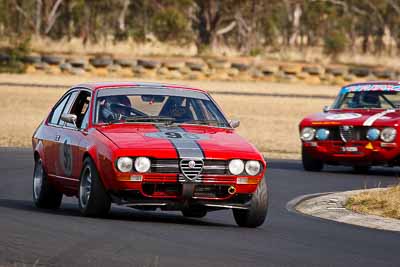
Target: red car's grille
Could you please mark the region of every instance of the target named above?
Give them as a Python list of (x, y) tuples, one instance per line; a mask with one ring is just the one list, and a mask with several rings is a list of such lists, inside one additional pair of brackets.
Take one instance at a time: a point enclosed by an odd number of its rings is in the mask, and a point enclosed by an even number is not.
[[(154, 173), (169, 173), (182, 174), (179, 165), (179, 159), (152, 159), (151, 172)], [(227, 161), (223, 160), (203, 160), (203, 166), (201, 171), (198, 175), (224, 175), (228, 174), (227, 167)]]
[(328, 140), (333, 140), (346, 142), (350, 141), (354, 141), (367, 140), (366, 137), (367, 132), (369, 128), (370, 127), (350, 126), (340, 126), (338, 127), (321, 127), (329, 130), (329, 133)]

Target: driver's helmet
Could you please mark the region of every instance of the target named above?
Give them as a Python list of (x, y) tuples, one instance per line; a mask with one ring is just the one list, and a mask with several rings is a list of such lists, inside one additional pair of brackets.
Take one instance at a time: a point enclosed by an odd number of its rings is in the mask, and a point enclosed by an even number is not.
[(175, 118), (177, 123), (178, 122), (183, 122), (188, 121), (193, 119), (192, 113), (187, 105), (187, 103), (184, 107), (182, 104), (185, 99), (186, 98), (180, 97), (171, 97), (171, 101), (168, 106), (163, 115), (169, 117)]
[(369, 107), (374, 107), (378, 108), (380, 107), (380, 103), (379, 96), (377, 93), (373, 92), (367, 92), (363, 94), (360, 102), (364, 105), (365, 105)]
[(99, 99), (100, 103), (100, 111), (101, 121), (106, 122), (112, 121), (113, 120), (118, 119), (122, 116), (126, 116), (130, 115), (127, 113), (129, 113), (125, 107), (131, 107), (131, 103), (128, 97), (124, 95), (118, 95), (116, 96), (109, 96), (103, 97)]

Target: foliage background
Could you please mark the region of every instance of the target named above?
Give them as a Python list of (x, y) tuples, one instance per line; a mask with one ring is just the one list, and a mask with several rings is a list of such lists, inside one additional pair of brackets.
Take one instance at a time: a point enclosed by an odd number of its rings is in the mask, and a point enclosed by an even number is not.
[(193, 44), (196, 54), (222, 54), (223, 48), (228, 48), (240, 55), (263, 55), (291, 48), (301, 52), (310, 47), (318, 47), (334, 60), (344, 52), (392, 56), (398, 54), (400, 46), (400, 0), (224, 0), (0, 0), (0, 42), (3, 46), (18, 46), (31, 40), (47, 40), (67, 42), (77, 38), (83, 45), (129, 42), (142, 43), (157, 41), (177, 45)]

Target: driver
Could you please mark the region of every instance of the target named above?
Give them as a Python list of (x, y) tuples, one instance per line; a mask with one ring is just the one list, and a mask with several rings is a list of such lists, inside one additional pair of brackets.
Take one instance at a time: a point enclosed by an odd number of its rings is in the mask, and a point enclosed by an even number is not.
[(129, 108), (131, 108), (131, 103), (128, 97), (124, 95), (118, 95), (116, 96), (108, 96), (104, 97), (100, 100), (100, 121), (103, 122), (108, 122), (121, 119), (130, 115), (129, 112)]
[(365, 92), (362, 97), (360, 103), (361, 101), (362, 105), (367, 106), (365, 107), (379, 108), (381, 107), (380, 102), (379, 96), (377, 93), (373, 92)]

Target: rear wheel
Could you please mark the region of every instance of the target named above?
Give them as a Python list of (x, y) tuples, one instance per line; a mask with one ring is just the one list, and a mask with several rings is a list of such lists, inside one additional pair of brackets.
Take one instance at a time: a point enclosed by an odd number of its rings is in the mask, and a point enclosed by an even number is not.
[(302, 151), (302, 162), (304, 170), (308, 171), (312, 171), (317, 172), (322, 170), (324, 165), (322, 161), (315, 159), (308, 154), (308, 153), (303, 150)]
[(43, 166), (42, 160), (39, 158), (35, 160), (35, 164), (33, 178), (33, 200), (36, 207), (41, 208), (52, 209), (56, 209), (60, 207), (62, 199), (63, 194), (59, 192), (48, 182), (48, 178)]
[(266, 218), (268, 210), (268, 189), (264, 177), (259, 184), (257, 188), (250, 201), (250, 205), (249, 209), (245, 210), (237, 209), (233, 209), (234, 218), (237, 224), (241, 227), (247, 227), (254, 228), (259, 226), (263, 224)]
[(79, 206), (81, 213), (85, 216), (97, 217), (101, 216), (105, 216), (109, 211), (111, 206), (111, 202), (110, 198), (105, 190), (103, 185), (98, 174), (97, 170), (95, 166), (90, 158), (86, 158), (84, 161), (83, 168), (81, 174), (79, 192)]

